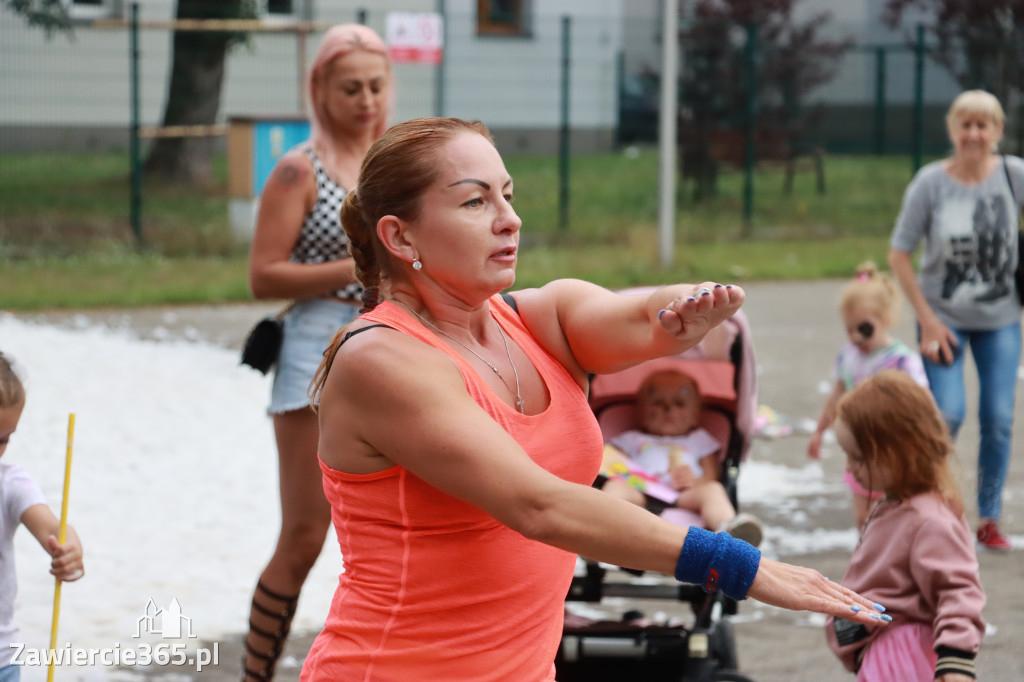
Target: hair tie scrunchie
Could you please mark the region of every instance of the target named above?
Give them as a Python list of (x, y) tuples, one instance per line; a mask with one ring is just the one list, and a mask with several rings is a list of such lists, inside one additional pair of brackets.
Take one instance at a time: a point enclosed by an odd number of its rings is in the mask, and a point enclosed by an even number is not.
[(700, 585), (704, 591), (709, 593), (720, 590), (733, 600), (744, 600), (757, 574), (761, 552), (750, 544), (732, 537), (726, 533), (714, 533), (691, 525), (676, 565), (675, 578), (681, 582)]

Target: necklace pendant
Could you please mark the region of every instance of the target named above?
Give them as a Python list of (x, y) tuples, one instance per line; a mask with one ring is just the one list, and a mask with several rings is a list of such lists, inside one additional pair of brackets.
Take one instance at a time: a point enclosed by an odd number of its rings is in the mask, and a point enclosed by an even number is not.
[(525, 414), (524, 408), (525, 400), (521, 397), (517, 396), (516, 403), (515, 403), (518, 410), (521, 414)]

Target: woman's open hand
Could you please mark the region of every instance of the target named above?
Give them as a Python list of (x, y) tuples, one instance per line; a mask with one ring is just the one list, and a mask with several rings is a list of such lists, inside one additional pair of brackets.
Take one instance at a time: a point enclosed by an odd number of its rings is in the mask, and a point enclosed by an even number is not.
[(731, 285), (723, 285), (712, 282), (705, 282), (694, 287), (692, 294), (675, 299), (658, 312), (658, 319), (661, 325), (668, 333), (681, 340), (692, 340), (699, 341), (708, 331), (733, 315), (738, 311), (745, 299), (745, 293), (742, 288)]
[(748, 592), (748, 596), (764, 603), (793, 610), (806, 610), (834, 616), (873, 627), (884, 625), (891, 621), (891, 617), (885, 614), (871, 601), (825, 577), (815, 570), (770, 560), (762, 556), (756, 577)]

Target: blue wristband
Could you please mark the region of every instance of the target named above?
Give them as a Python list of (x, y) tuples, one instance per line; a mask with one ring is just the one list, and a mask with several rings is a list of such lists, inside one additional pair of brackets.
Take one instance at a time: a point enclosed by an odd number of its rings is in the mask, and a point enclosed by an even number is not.
[(745, 599), (757, 573), (761, 555), (760, 551), (744, 541), (734, 539), (726, 533), (714, 533), (691, 525), (686, 537), (676, 566), (675, 577), (681, 582), (697, 584), (708, 593), (720, 590), (733, 599), (740, 600)]

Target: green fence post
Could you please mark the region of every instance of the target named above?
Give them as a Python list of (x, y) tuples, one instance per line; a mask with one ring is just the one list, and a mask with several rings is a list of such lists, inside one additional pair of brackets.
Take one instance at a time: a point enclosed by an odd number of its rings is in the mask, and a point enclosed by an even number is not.
[(137, 245), (142, 243), (141, 207), (141, 178), (142, 174), (140, 142), (140, 111), (139, 42), (138, 38), (139, 28), (138, 22), (139, 2), (132, 2), (130, 10), (130, 74), (131, 86), (130, 161), (130, 225)]
[(436, 12), (440, 15), (441, 19), (442, 48), (440, 60), (436, 66), (435, 73), (434, 111), (436, 117), (444, 117), (445, 79), (445, 63), (447, 59), (448, 42), (447, 37), (447, 18), (446, 13), (445, 0), (437, 0), (436, 5)]
[(570, 86), (571, 18), (563, 15), (561, 23), (562, 32), (561, 79), (561, 122), (559, 136), (559, 229), (564, 232), (568, 231), (570, 222), (569, 210), (570, 192), (569, 170), (570, 152)]
[(885, 154), (886, 120), (886, 113), (885, 109), (886, 101), (886, 49), (883, 45), (875, 48), (875, 98), (874, 121), (874, 154), (881, 155)]
[(1016, 143), (1016, 154), (1019, 155), (1024, 154), (1024, 104), (1018, 104), (1017, 109)]
[[(616, 55), (616, 105), (618, 108), (623, 100), (626, 66), (626, 59), (624, 50), (619, 50)], [(617, 114), (617, 120), (614, 139), (616, 146), (623, 143), (621, 119)]]
[(923, 140), (924, 136), (923, 127), (924, 123), (923, 110), (924, 68), (925, 46), (925, 33), (923, 24), (917, 24), (915, 51), (914, 98), (913, 110), (912, 139), (913, 169), (915, 173), (922, 167)]
[(744, 61), (746, 70), (745, 125), (744, 137), (745, 141), (743, 168), (743, 234), (745, 238), (751, 236), (752, 226), (754, 183), (753, 171), (756, 153), (755, 140), (755, 120), (757, 75), (756, 71), (757, 29), (755, 23), (747, 23), (746, 28), (746, 44), (744, 54)]

